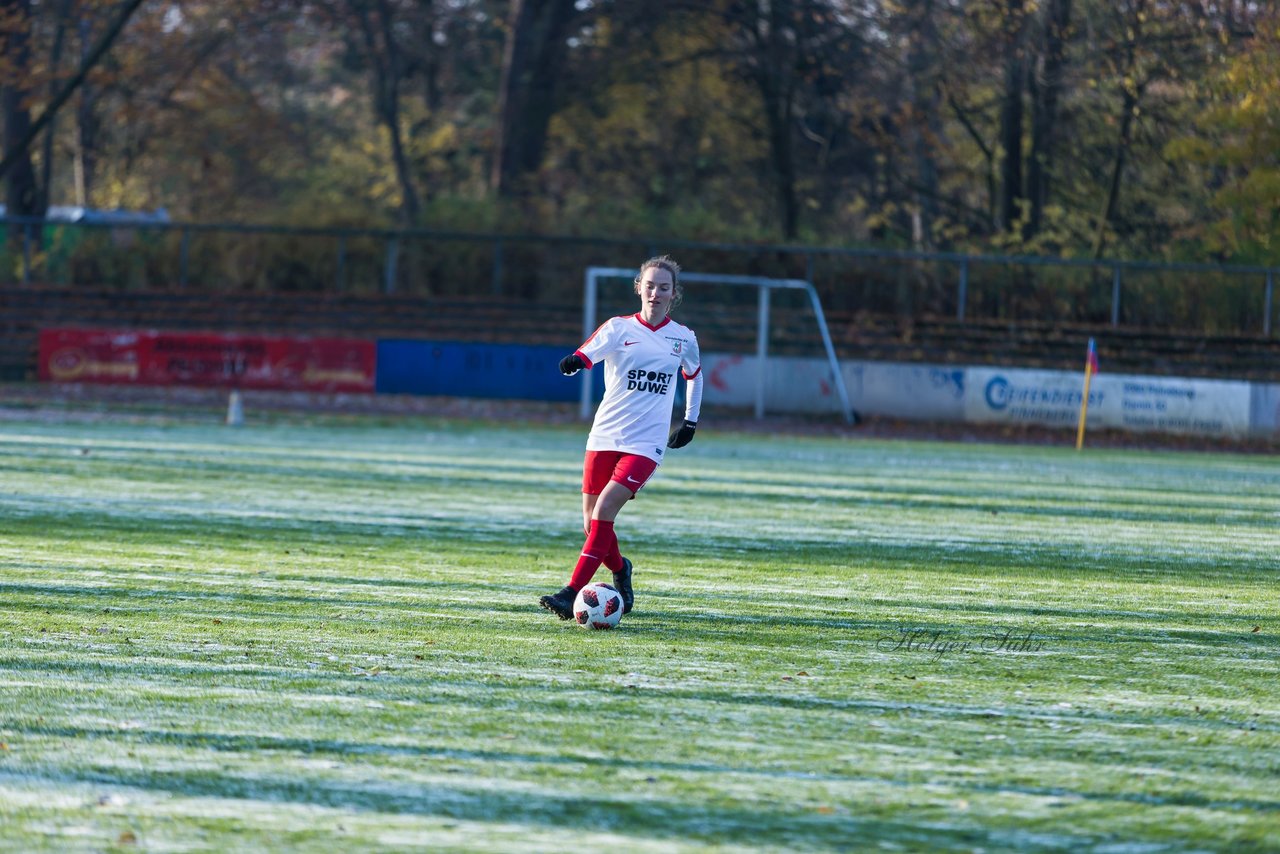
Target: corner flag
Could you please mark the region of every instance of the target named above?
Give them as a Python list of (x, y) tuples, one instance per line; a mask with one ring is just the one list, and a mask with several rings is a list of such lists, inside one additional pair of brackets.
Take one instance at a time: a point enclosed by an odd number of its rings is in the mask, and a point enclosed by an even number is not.
[(1086, 423), (1091, 377), (1099, 371), (1096, 349), (1094, 339), (1090, 338), (1088, 344), (1081, 408), (1079, 418), (1076, 446), (1077, 451), (1082, 448)]

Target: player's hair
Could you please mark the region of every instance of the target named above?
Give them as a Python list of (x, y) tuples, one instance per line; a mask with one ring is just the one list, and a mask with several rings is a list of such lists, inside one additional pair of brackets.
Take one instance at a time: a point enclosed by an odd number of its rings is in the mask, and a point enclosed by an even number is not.
[(681, 303), (683, 295), (683, 287), (679, 282), (679, 274), (681, 270), (679, 263), (669, 255), (653, 256), (642, 263), (634, 280), (636, 294), (639, 293), (641, 279), (645, 270), (655, 268), (665, 269), (672, 275), (674, 293), (671, 305), (672, 310)]

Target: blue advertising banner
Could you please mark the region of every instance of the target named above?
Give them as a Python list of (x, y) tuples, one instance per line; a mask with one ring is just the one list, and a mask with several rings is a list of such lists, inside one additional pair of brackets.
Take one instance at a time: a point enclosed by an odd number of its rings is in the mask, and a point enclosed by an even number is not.
[[(572, 351), (573, 345), (561, 347), (391, 339), (378, 341), (376, 388), (377, 393), (402, 393), (423, 395), (519, 399), (573, 402), (580, 398), (580, 377), (567, 378), (559, 373), (558, 364), (562, 357)], [(603, 391), (603, 370), (594, 370), (598, 392)]]

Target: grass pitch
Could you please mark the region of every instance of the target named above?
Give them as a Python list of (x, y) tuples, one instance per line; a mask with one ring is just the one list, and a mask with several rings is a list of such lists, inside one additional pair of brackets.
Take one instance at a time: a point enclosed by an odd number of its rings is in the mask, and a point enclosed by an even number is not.
[(622, 850), (1264, 851), (1280, 841), (1280, 591), (1280, 464), (1274, 458), (829, 439), (767, 438), (700, 431), (618, 520), (623, 552), (636, 562), (637, 607), (616, 632), (585, 632), (538, 609), (536, 596), (560, 588), (582, 542), (578, 488), (583, 429), (386, 419), (284, 419), (237, 428), (156, 418), (135, 423), (0, 425), (0, 850), (432, 849), (501, 851)]

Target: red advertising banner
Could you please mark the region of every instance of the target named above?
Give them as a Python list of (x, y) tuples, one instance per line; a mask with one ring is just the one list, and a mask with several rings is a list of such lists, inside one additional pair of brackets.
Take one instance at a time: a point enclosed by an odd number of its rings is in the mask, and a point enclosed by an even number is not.
[(299, 390), (333, 392), (371, 392), (375, 391), (376, 345), (371, 341), (352, 339), (142, 331), (115, 331), (76, 329), (46, 329), (39, 336), (38, 376), (43, 381), (162, 385), (217, 386), (245, 389)]

